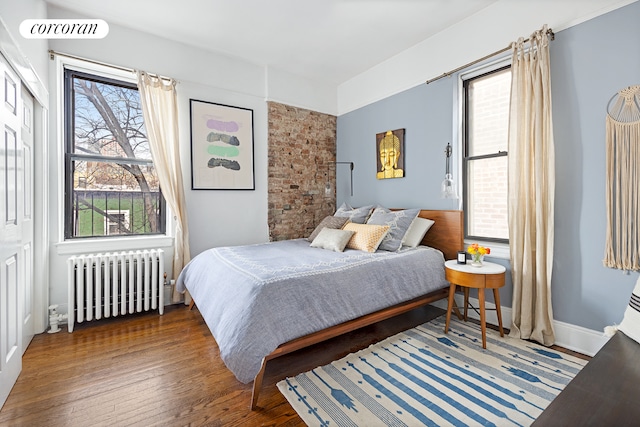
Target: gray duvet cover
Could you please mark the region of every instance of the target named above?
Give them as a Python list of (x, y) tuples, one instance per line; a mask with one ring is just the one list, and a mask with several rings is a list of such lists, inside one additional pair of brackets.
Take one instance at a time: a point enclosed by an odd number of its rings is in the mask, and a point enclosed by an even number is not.
[(379, 251), (372, 253), (349, 249), (341, 253), (312, 247), (305, 238), (254, 245), (214, 248), (199, 254), (184, 268), (177, 281), (177, 289), (183, 293), (187, 288), (219, 346), (222, 360), (240, 382), (249, 383), (259, 372), (263, 358), (285, 342), (417, 297), (447, 286), (444, 274), (444, 258), (439, 250), (422, 246), (402, 250), (398, 252)]

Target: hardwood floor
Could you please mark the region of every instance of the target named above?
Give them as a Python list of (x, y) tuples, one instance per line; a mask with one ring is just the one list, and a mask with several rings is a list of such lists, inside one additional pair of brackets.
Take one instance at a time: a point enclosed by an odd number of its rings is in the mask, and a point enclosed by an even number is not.
[(171, 426), (301, 426), (305, 425), (278, 390), (276, 384), (279, 380), (325, 364), (443, 314), (443, 310), (432, 306), (424, 307), (274, 360), (268, 363), (258, 403), (260, 410), (250, 412), (251, 384), (239, 383), (220, 360), (217, 344), (196, 308), (190, 312), (185, 306), (169, 306), (162, 317), (155, 313), (127, 316), (76, 325), (73, 333), (40, 334), (35, 337), (24, 355), (22, 373), (0, 413), (0, 425), (17, 426), (150, 426), (154, 425)]

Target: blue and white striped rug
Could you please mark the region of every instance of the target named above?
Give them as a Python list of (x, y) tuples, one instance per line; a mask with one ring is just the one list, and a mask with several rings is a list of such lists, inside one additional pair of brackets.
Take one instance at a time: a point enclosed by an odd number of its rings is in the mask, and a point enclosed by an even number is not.
[(453, 318), (448, 335), (443, 333), (445, 317), (441, 317), (394, 336), (330, 364), (279, 382), (277, 386), (306, 424), (312, 426), (528, 426), (581, 369), (587, 361), (528, 342), (508, 337), (501, 338), (495, 330), (487, 329), (487, 350), (482, 349), (480, 327), (474, 323), (466, 323)]

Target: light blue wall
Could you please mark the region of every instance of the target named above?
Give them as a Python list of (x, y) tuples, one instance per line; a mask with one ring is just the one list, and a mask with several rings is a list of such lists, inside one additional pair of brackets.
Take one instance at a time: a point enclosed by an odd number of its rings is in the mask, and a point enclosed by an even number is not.
[(556, 229), (553, 289), (554, 317), (559, 320), (593, 329), (601, 329), (608, 324), (619, 323), (638, 275), (637, 273), (626, 274), (621, 271), (602, 267), (606, 230), (605, 187), (605, 120), (607, 103), (616, 92), (628, 86), (640, 84), (640, 24), (640, 3), (637, 2), (561, 32), (552, 45), (552, 86), (554, 106), (554, 133), (556, 148)]
[[(454, 208), (450, 200), (439, 199), (440, 187), (445, 171), (445, 159), (444, 152), (447, 142), (452, 142), (452, 112), (453, 106), (452, 79), (446, 79), (438, 82), (417, 87), (338, 117), (337, 124), (337, 161), (353, 161), (355, 165), (353, 173), (354, 177), (354, 196), (350, 197), (343, 189), (343, 173), (338, 173), (338, 204), (345, 201), (355, 206), (372, 203), (379, 203), (391, 207), (447, 209)], [(376, 180), (376, 133), (405, 128), (405, 159), (405, 178)]]
[[(605, 108), (612, 95), (622, 88), (640, 83), (640, 27), (637, 23), (640, 13), (640, 1), (557, 33), (551, 45), (551, 57), (554, 129), (556, 150), (556, 180), (555, 249), (552, 294), (554, 318), (559, 321), (595, 330), (620, 322), (638, 273), (627, 274), (603, 267), (606, 220), (605, 201)], [(349, 195), (348, 170), (338, 169), (338, 204), (346, 201), (354, 206), (376, 203), (391, 207), (452, 208), (451, 202), (439, 198), (439, 186), (444, 174), (444, 148), (449, 141), (455, 144), (457, 123), (454, 107), (456, 76), (422, 85), (338, 117), (337, 126), (337, 160), (355, 162), (353, 174), (354, 196)], [(405, 164), (406, 178), (376, 181), (375, 133), (405, 127)], [(508, 283), (501, 292), (502, 306), (511, 306), (512, 284)]]

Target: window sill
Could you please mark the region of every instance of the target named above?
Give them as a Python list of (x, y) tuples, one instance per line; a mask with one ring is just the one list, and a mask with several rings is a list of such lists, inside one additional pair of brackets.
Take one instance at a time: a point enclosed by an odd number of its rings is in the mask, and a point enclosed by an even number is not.
[(482, 246), (489, 247), (491, 251), (490, 255), (487, 255), (488, 258), (492, 258), (510, 260), (510, 249), (509, 244), (492, 242), (484, 242), (480, 240), (464, 240), (465, 251), (469, 245), (473, 243), (477, 243)]
[(174, 241), (173, 237), (163, 235), (161, 236), (150, 236), (107, 239), (91, 239), (69, 240), (55, 244), (58, 255), (73, 255), (89, 253), (100, 253), (150, 249), (172, 247)]

